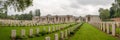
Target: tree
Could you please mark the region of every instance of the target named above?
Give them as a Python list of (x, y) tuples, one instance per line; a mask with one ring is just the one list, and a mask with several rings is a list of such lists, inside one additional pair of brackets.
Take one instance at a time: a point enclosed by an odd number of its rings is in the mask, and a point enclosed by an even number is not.
[(120, 17), (120, 0), (115, 0), (115, 3), (113, 3), (111, 8), (110, 9), (110, 18), (113, 18)]
[(35, 12), (35, 16), (40, 16), (41, 15), (40, 10), (41, 9), (36, 9)]
[(1, 0), (0, 3), (0, 13), (7, 13), (8, 9), (9, 8), (11, 8), (16, 9), (14, 10), (19, 12), (24, 10), (31, 5), (32, 5), (32, 1), (34, 0)]
[(110, 18), (114, 18), (115, 12), (116, 12), (116, 8), (115, 4), (112, 4), (112, 7), (110, 9)]
[(31, 19), (32, 21), (33, 13), (31, 10), (28, 15), (30, 21)]
[(99, 10), (100, 16), (100, 18), (104, 20), (104, 19), (108, 19), (110, 16), (109, 10), (107, 9), (100, 8)]
[[(32, 1), (34, 0), (1, 0), (0, 3), (0, 18), (13, 18), (14, 20), (13, 16), (11, 17), (12, 16), (7, 17), (7, 14), (8, 8), (12, 8), (16, 10), (14, 11), (19, 11), (17, 12), (23, 11), (28, 7), (32, 5)], [(17, 18), (18, 18), (18, 17), (17, 16)]]

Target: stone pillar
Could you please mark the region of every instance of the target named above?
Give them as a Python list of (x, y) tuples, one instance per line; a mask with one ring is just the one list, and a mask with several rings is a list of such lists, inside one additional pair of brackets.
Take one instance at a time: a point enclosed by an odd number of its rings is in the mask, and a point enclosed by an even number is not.
[(87, 16), (85, 20), (87, 21), (85, 22), (88, 22)]
[(55, 36), (55, 40), (56, 40), (60, 39), (58, 38), (58, 34), (55, 34), (54, 38)]
[(112, 35), (115, 36), (115, 23), (112, 23)]
[(21, 36), (25, 36), (25, 29), (22, 29), (21, 32)]
[(33, 29), (30, 29), (29, 34), (29, 36), (32, 36), (33, 34)]
[(12, 30), (11, 33), (11, 38), (15, 38), (16, 36), (16, 30)]
[(109, 34), (110, 31), (109, 24), (110, 23), (106, 23), (107, 33)]
[(45, 40), (50, 40), (50, 37), (45, 37)]
[(39, 32), (39, 28), (36, 29), (36, 34), (39, 34), (40, 30)]
[(60, 23), (60, 15), (58, 18), (59, 22), (57, 23)]
[(54, 19), (54, 23), (56, 23), (57, 22), (56, 17), (55, 15)]

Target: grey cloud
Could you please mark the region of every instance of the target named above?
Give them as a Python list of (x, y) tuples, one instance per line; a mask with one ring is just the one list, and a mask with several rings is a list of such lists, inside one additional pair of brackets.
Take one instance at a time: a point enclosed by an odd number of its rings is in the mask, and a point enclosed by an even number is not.
[(75, 8), (80, 8), (79, 5), (72, 3), (70, 6), (70, 7)]
[(110, 1), (106, 0), (72, 0), (71, 3), (70, 7), (73, 8), (80, 8), (80, 5), (92, 5), (94, 6), (97, 5), (95, 6), (100, 5), (106, 6), (104, 5), (109, 5), (115, 0), (108, 0)]
[(76, 0), (79, 4), (88, 5), (107, 5), (113, 2), (113, 0)]

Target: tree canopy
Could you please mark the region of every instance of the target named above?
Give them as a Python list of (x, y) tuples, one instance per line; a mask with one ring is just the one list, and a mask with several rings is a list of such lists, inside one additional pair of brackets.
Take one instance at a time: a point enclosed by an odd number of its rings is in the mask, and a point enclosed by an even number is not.
[[(1, 0), (0, 3), (0, 18), (4, 19), (8, 18), (15, 19), (15, 17), (13, 18), (14, 15), (12, 15), (12, 17), (7, 15), (8, 8), (12, 8), (16, 11), (21, 12), (19, 11), (24, 11), (27, 7), (31, 6), (33, 2), (33, 0)], [(30, 16), (28, 19), (31, 19), (32, 15), (31, 17), (31, 12), (30, 14), (21, 14), (21, 16), (23, 16), (22, 18), (24, 19), (23, 17), (25, 17)], [(16, 19), (18, 19), (19, 15), (16, 15)]]
[(34, 0), (5, 0), (1, 1), (0, 5), (4, 7), (3, 8), (6, 10), (9, 8), (7, 7), (12, 7), (17, 11), (23, 11), (24, 10), (31, 5), (32, 5), (32, 1)]
[(99, 8), (101, 9), (99, 9), (100, 15), (101, 20), (102, 19), (106, 19), (109, 18), (110, 14), (108, 9)]
[(100, 16), (102, 19), (106, 19), (113, 18), (120, 17), (120, 0), (115, 0), (115, 3), (113, 3), (111, 8), (109, 9), (111, 10), (100, 8), (99, 10)]
[(115, 0), (115, 3), (113, 3), (111, 8), (110, 9), (110, 18), (113, 18), (120, 17), (120, 0)]
[(35, 12), (35, 16), (40, 16), (41, 15), (40, 10), (41, 9), (36, 9)]

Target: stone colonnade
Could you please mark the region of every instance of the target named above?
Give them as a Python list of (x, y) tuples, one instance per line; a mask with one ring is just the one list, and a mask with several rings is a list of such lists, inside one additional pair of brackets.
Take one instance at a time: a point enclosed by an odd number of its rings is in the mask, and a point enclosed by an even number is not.
[[(75, 21), (79, 21), (80, 23), (81, 19), (79, 18), (79, 20), (76, 20), (76, 17), (70, 15), (65, 15), (65, 16), (57, 16), (57, 15), (55, 16), (48, 15), (48, 16), (42, 16), (37, 18), (33, 18), (34, 21), (38, 21), (42, 23), (50, 23), (50, 24), (54, 24), (54, 23), (69, 23), (69, 22), (75, 22)], [(80, 20), (80, 21), (79, 20)]]

